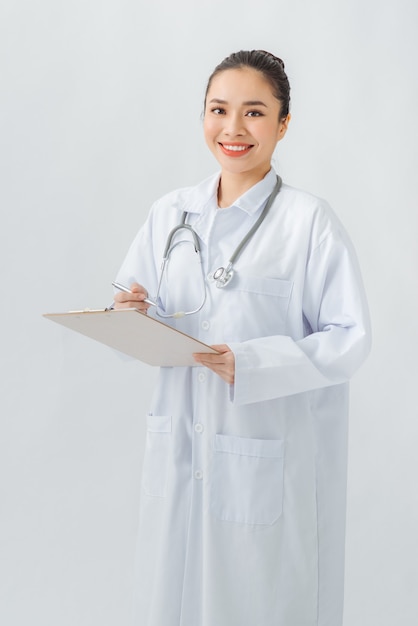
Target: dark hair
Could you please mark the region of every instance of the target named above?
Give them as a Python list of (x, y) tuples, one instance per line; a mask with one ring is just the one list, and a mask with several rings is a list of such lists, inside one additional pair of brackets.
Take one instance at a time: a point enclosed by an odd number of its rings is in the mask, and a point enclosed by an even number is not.
[(248, 67), (259, 71), (270, 84), (274, 97), (281, 102), (280, 118), (282, 119), (288, 115), (290, 106), (290, 87), (287, 75), (284, 70), (285, 66), (283, 61), (269, 52), (262, 50), (257, 50), (245, 51), (243, 50), (232, 54), (227, 57), (218, 65), (217, 65), (209, 78), (205, 95), (205, 103), (210, 86), (214, 77), (218, 74), (226, 70)]

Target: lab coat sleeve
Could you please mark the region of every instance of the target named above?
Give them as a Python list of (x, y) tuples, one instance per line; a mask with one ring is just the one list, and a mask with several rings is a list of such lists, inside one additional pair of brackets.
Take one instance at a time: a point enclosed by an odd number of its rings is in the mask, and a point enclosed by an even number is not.
[(231, 400), (239, 405), (283, 397), (346, 382), (361, 364), (370, 350), (370, 320), (360, 272), (352, 245), (345, 233), (340, 231), (336, 233), (331, 232), (313, 251), (307, 264), (303, 289), (303, 309), (301, 313), (313, 331), (297, 341), (290, 336), (281, 335), (258, 338), (244, 342), (229, 344), (235, 356), (235, 382), (231, 389)]

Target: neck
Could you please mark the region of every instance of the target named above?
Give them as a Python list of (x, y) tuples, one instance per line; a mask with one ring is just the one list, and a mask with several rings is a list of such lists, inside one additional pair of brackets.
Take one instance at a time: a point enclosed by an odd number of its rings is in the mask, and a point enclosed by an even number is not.
[(236, 199), (245, 193), (249, 189), (261, 180), (263, 179), (270, 169), (270, 167), (265, 171), (260, 172), (242, 173), (236, 174), (226, 171), (222, 171), (218, 191), (218, 204), (221, 209), (232, 205)]

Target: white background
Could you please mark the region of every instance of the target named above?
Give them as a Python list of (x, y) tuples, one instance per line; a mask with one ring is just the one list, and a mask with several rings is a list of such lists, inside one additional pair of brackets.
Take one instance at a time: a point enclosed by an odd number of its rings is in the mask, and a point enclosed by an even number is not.
[(107, 305), (112, 299), (111, 283), (133, 237), (146, 216), (151, 202), (172, 188), (196, 183), (218, 169), (203, 142), (200, 116), (207, 77), (221, 58), (238, 49), (265, 48), (284, 58), (292, 87), (292, 123), (274, 161), (286, 182), (327, 198), (346, 226), (357, 249), (370, 302), (374, 332), (373, 354), (353, 380), (350, 440), (345, 626), (415, 626), (418, 622), (416, 591), (418, 587), (417, 410), (417, 162), (417, 6), (415, 0), (286, 0), (176, 0), (71, 0), (3, 0), (0, 11), (0, 241), (2, 296), (1, 314), (0, 561), (0, 622), (6, 626), (124, 626), (129, 624), (133, 560), (146, 410), (157, 371), (139, 363), (122, 361), (113, 351), (42, 319), (41, 313)]

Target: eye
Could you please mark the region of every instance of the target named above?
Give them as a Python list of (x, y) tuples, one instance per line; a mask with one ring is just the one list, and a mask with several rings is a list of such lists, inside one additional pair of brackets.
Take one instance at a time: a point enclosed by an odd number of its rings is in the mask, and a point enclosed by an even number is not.
[(213, 113), (216, 115), (220, 115), (225, 114), (225, 109), (218, 107), (214, 107), (216, 108), (212, 108), (211, 111)]
[(246, 116), (251, 117), (259, 117), (263, 116), (263, 113), (260, 111), (255, 110), (251, 110), (246, 113)]

